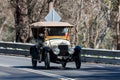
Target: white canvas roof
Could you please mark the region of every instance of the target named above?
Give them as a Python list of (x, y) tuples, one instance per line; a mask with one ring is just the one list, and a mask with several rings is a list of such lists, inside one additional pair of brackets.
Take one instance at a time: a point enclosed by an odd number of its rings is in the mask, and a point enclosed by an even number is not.
[(37, 22), (32, 24), (31, 25), (32, 28), (43, 27), (72, 27), (74, 26), (66, 22)]

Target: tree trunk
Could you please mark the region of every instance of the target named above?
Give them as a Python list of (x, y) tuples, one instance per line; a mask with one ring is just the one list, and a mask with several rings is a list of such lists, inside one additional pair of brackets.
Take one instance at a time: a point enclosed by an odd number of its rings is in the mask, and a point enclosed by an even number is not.
[(115, 26), (113, 29), (114, 33), (113, 40), (114, 38), (113, 43), (113, 49), (120, 50), (120, 8), (120, 2), (118, 2), (119, 4), (117, 5), (118, 7), (117, 6), (115, 17), (116, 15), (115, 20), (116, 23)]
[(49, 8), (49, 12), (53, 9), (54, 5), (54, 1), (52, 0), (48, 0)]
[(16, 34), (16, 42), (25, 42), (23, 43), (27, 42), (27, 40), (29, 36), (29, 24), (28, 11), (27, 0), (16, 0), (16, 5), (15, 16), (15, 20)]
[(117, 33), (117, 50), (120, 50), (120, 2), (118, 7), (119, 9), (118, 16), (117, 25), (117, 29), (116, 27), (117, 31), (116, 29)]

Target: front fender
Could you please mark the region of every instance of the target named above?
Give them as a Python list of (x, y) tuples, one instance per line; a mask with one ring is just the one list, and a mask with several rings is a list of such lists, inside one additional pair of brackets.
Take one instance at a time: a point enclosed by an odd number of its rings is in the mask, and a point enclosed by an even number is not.
[(32, 55), (32, 52), (35, 51), (36, 46), (35, 48), (35, 46), (31, 46), (30, 49), (30, 55)]
[(76, 54), (80, 53), (81, 49), (81, 47), (80, 46), (76, 46), (74, 50), (75, 51), (75, 55)]
[(30, 55), (35, 59), (37, 59), (38, 55), (38, 52), (36, 47), (35, 46), (31, 46), (30, 49)]
[(44, 51), (50, 52), (51, 50), (51, 48), (47, 46), (46, 46), (42, 49), (44, 49)]

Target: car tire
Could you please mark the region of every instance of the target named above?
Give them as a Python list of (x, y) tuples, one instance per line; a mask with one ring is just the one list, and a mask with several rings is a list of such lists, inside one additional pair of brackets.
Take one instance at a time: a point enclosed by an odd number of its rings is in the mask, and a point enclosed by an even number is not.
[(35, 68), (37, 67), (37, 57), (36, 59), (37, 55), (37, 52), (33, 49), (35, 48), (31, 48), (30, 51), (30, 53), (32, 57), (31, 61), (32, 63), (32, 67)]
[(47, 69), (51, 68), (50, 67), (50, 53), (49, 52), (45, 52), (44, 61), (46, 70)]
[(37, 67), (37, 61), (32, 58), (32, 67), (35, 68)]
[(75, 61), (76, 69), (80, 69), (81, 65), (81, 55), (80, 54), (75, 56)]
[(62, 64), (62, 68), (65, 68), (67, 63), (68, 62), (63, 62)]

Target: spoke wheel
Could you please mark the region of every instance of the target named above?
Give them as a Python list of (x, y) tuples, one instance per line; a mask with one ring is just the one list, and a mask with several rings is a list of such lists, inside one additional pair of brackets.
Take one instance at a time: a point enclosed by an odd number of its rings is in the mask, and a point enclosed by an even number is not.
[(65, 68), (67, 63), (68, 62), (63, 62), (62, 64), (62, 68)]
[(32, 58), (32, 67), (35, 68), (37, 67), (37, 61)]
[[(32, 56), (31, 63), (32, 61), (32, 67), (35, 68), (37, 67), (37, 61), (36, 57), (37, 53), (33, 50), (35, 49), (31, 49), (30, 52), (30, 53)], [(36, 60), (35, 61), (35, 59), (36, 59)]]
[(81, 55), (80, 54), (76, 56), (75, 57), (75, 61), (76, 69), (80, 69), (81, 65)]
[(50, 53), (49, 52), (45, 52), (45, 59), (44, 57), (45, 68), (48, 69), (50, 68)]

